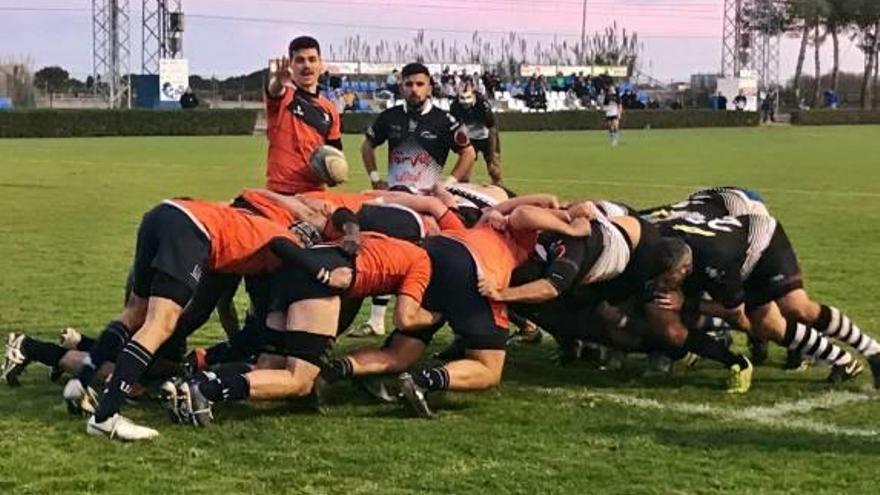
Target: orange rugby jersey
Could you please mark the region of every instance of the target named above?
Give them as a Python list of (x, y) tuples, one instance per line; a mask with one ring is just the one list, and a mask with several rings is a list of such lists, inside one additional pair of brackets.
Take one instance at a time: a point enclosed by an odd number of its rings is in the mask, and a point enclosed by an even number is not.
[(270, 252), (267, 245), (274, 237), (285, 237), (300, 245), (300, 240), (283, 225), (243, 209), (233, 207), (225, 203), (190, 200), (175, 199), (164, 202), (182, 210), (210, 238), (210, 255), (208, 268), (214, 271), (250, 275), (269, 272), (278, 268), (281, 264), (280, 260)]
[(267, 133), (269, 144), (267, 163), (267, 189), (284, 194), (296, 194), (301, 192), (323, 190), (324, 186), (311, 172), (308, 165), (310, 157), (315, 150), (329, 141), (341, 139), (341, 120), (335, 105), (322, 95), (309, 93), (303, 90), (288, 87), (280, 98), (275, 98), (265, 95), (267, 123)]
[(362, 235), (361, 246), (355, 261), (355, 273), (353, 285), (347, 292), (348, 297), (359, 298), (375, 295), (393, 294), (409, 296), (421, 303), (431, 277), (431, 263), (426, 251), (412, 243), (376, 233), (369, 232)]
[[(494, 282), (499, 289), (505, 288), (509, 286), (512, 273), (515, 268), (525, 261), (533, 250), (537, 241), (537, 231), (499, 231), (486, 224), (469, 229), (443, 231), (442, 235), (453, 239), (464, 245), (470, 253), (476, 264), (478, 276), (481, 275)], [(506, 329), (509, 325), (505, 304), (494, 301), (490, 301), (496, 324)]]

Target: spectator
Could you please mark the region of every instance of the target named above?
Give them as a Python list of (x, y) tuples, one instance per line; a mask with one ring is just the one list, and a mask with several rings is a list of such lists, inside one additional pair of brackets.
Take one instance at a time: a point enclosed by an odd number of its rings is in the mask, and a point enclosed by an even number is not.
[(724, 111), (727, 110), (727, 104), (728, 102), (726, 97), (718, 90), (716, 98), (716, 110)]
[(386, 77), (386, 89), (392, 93), (396, 99), (400, 94), (399, 81), (399, 72), (396, 68)]
[(343, 112), (352, 112), (357, 111), (359, 103), (359, 99), (357, 94), (351, 90), (347, 90), (342, 94), (343, 106)]
[(326, 91), (330, 89), (330, 79), (331, 79), (329, 71), (325, 71), (319, 78), (319, 86), (322, 90)]
[(189, 87), (188, 87), (181, 96), (180, 101), (181, 108), (186, 109), (194, 109), (198, 107), (200, 103), (199, 100)]
[(832, 90), (828, 90), (824, 92), (825, 106), (832, 109), (837, 109), (839, 105), (839, 96), (837, 92)]
[(777, 96), (775, 91), (771, 90), (765, 96), (763, 100), (761, 105), (762, 119), (763, 123), (771, 122), (775, 123), (776, 103)]
[(742, 90), (740, 90), (737, 95), (734, 99), (734, 104), (736, 111), (744, 111), (746, 107), (747, 103), (747, 98), (744, 94)]

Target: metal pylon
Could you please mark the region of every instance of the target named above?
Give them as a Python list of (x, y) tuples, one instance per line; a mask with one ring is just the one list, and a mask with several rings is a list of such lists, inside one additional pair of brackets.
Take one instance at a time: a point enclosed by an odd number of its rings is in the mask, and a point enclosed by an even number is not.
[(93, 54), (93, 73), (96, 93), (104, 96), (110, 108), (131, 107), (130, 60), (130, 37), (129, 0), (92, 0)]

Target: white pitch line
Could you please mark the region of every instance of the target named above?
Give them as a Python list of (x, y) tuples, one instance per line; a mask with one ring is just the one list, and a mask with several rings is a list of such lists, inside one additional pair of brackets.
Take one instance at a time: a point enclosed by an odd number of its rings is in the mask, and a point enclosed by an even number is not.
[(689, 415), (707, 416), (724, 421), (737, 421), (760, 425), (778, 429), (800, 430), (816, 433), (844, 436), (867, 437), (880, 437), (880, 431), (872, 429), (851, 428), (800, 418), (785, 418), (792, 414), (804, 414), (814, 410), (835, 408), (853, 403), (871, 400), (873, 395), (836, 391), (830, 391), (817, 397), (789, 402), (779, 402), (769, 406), (754, 406), (740, 409), (712, 406), (707, 404), (683, 402), (679, 403), (664, 403), (656, 400), (627, 395), (586, 391), (580, 392), (565, 389), (539, 388), (538, 392), (559, 396), (574, 400), (599, 400), (635, 408), (658, 410)]

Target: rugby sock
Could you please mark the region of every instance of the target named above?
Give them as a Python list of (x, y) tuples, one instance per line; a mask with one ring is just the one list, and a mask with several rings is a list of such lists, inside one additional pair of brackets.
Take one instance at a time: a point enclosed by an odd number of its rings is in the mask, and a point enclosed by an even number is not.
[(842, 341), (854, 347), (858, 352), (867, 357), (880, 353), (880, 344), (873, 338), (862, 332), (858, 326), (846, 315), (836, 307), (821, 305), (820, 314), (818, 319), (815, 323), (815, 328), (825, 335)]
[(247, 321), (241, 331), (233, 335), (229, 340), (210, 347), (205, 350), (205, 360), (208, 366), (222, 363), (244, 361), (249, 359), (259, 351), (262, 347), (262, 340), (260, 331), (261, 327), (253, 325), (249, 325)]
[(789, 320), (782, 344), (788, 349), (799, 353), (804, 356), (816, 359), (837, 366), (843, 366), (849, 364), (853, 359), (849, 353), (826, 338), (818, 331), (794, 320)]
[(322, 369), (322, 375), (328, 382), (332, 383), (344, 379), (349, 378), (353, 376), (353, 366), (350, 359), (347, 357), (343, 357), (338, 359), (333, 360), (326, 366)]
[(132, 387), (139, 383), (142, 376), (154, 357), (149, 351), (136, 341), (129, 341), (119, 354), (114, 371), (95, 413), (95, 421), (100, 423), (119, 412), (122, 404)]
[(39, 362), (50, 367), (55, 367), (68, 350), (54, 343), (40, 341), (26, 336), (23, 340), (21, 345), (23, 354), (30, 360)]
[(210, 373), (215, 376), (209, 380), (199, 383), (198, 387), (202, 394), (209, 400), (213, 402), (244, 400), (249, 397), (250, 387), (248, 380), (244, 374), (236, 373), (223, 374), (223, 375)]
[(438, 367), (434, 368), (424, 369), (411, 374), (416, 385), (428, 391), (435, 391), (448, 389), (449, 383), (449, 375), (445, 367)]
[(713, 338), (701, 331), (689, 331), (685, 344), (686, 349), (705, 358), (722, 363), (725, 367), (729, 368), (735, 365), (739, 365), (742, 370), (747, 367), (748, 363), (743, 356), (736, 354), (731, 351), (721, 342)]
[(101, 333), (90, 350), (88, 358), (84, 361), (83, 366), (77, 377), (84, 386), (90, 385), (98, 368), (105, 363), (115, 359), (129, 338), (129, 330), (126, 325), (119, 321), (111, 321)]
[(387, 296), (378, 296), (372, 298), (372, 305), (370, 315), (368, 322), (375, 330), (384, 330), (385, 322), (385, 317), (390, 298)]

